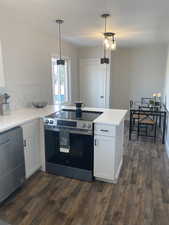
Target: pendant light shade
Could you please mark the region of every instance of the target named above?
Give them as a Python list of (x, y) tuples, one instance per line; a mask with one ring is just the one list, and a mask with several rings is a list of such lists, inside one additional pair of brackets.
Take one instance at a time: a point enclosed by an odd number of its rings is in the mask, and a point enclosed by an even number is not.
[[(106, 46), (108, 46), (108, 40), (106, 39), (104, 39), (104, 44), (103, 42), (104, 50), (104, 57), (102, 58), (101, 59), (100, 63), (103, 64), (109, 64), (109, 58), (106, 57)], [(106, 22), (106, 18), (110, 16), (109, 14), (104, 14), (100, 16), (103, 18), (105, 18), (105, 30), (104, 35), (106, 32), (106, 24), (107, 26)]]
[(59, 38), (58, 36), (59, 44), (59, 59), (57, 61), (57, 65), (65, 65), (65, 61), (62, 57), (62, 53), (61, 38), (61, 24), (65, 23), (63, 22), (65, 21), (61, 19), (57, 19), (59, 20), (56, 20), (56, 22), (58, 25), (59, 30), (58, 28)]
[(101, 59), (101, 64), (109, 64), (109, 58), (106, 57), (106, 50), (116, 50), (116, 40), (115, 36), (116, 34), (112, 32), (107, 32), (107, 18), (111, 15), (109, 14), (104, 14), (100, 16), (105, 19), (105, 24), (104, 39), (103, 46), (104, 44), (104, 58)]
[(116, 42), (115, 33), (109, 32), (105, 32), (104, 35), (104, 44), (106, 48), (107, 49), (112, 50), (116, 50)]

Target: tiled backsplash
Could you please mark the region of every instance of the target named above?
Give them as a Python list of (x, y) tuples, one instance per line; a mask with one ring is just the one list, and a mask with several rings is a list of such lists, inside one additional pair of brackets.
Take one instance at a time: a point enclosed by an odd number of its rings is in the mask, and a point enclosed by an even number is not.
[(3, 87), (0, 87), (0, 94), (3, 94), (7, 92), (7, 89)]
[(5, 88), (0, 88), (0, 94), (8, 93), (11, 96), (9, 101), (10, 103), (10, 108), (13, 109), (17, 109), (23, 107), (31, 107), (33, 101), (46, 101), (51, 104), (52, 103), (51, 92), (50, 94), (50, 89), (45, 87), (45, 84), (44, 86), (36, 84), (26, 84), (22, 85), (16, 84), (14, 86), (7, 89)]

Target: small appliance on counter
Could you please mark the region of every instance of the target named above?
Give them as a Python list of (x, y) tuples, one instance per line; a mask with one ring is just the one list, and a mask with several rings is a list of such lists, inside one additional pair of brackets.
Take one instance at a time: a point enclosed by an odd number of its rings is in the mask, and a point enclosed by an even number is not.
[(93, 121), (102, 113), (96, 112), (89, 112), (81, 110), (82, 103), (77, 103), (77, 110), (68, 110), (64, 109), (59, 112), (52, 114), (44, 118), (45, 128), (45, 149), (46, 167), (46, 171), (57, 175), (66, 176), (82, 180), (91, 181), (93, 180), (93, 166), (94, 144), (94, 125)]
[(9, 115), (10, 113), (10, 105), (8, 101), (8, 99), (11, 97), (6, 93), (0, 96), (0, 115)]
[(76, 111), (76, 117), (79, 118), (81, 117), (82, 113), (82, 106), (84, 106), (84, 103), (80, 101), (76, 102), (75, 101)]

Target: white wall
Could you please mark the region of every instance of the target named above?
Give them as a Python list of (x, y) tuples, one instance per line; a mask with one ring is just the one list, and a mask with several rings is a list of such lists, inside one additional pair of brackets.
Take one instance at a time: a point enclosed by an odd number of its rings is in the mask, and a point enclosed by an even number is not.
[(141, 97), (147, 97), (151, 96), (155, 92), (163, 92), (163, 85), (165, 74), (165, 70), (167, 50), (167, 47), (164, 43), (159, 45), (151, 45), (129, 48), (120, 48), (113, 52), (112, 53), (111, 78), (112, 76), (111, 85), (111, 106), (114, 108), (127, 108), (129, 103), (130, 99), (134, 100), (139, 101)]
[[(33, 100), (46, 100), (50, 103), (52, 103), (52, 90), (51, 67), (51, 59), (52, 55), (57, 55), (57, 45), (58, 41), (54, 38), (23, 25), (12, 21), (9, 22), (5, 17), (0, 15), (0, 40), (2, 40), (2, 46), (4, 66), (4, 70), (6, 82), (6, 86), (7, 90), (11, 96), (11, 102), (12, 108), (17, 108), (29, 105)], [(71, 58), (71, 70), (72, 80), (71, 78), (72, 88), (71, 93), (73, 102), (78, 97), (77, 64), (77, 51), (76, 47), (67, 43), (63, 43), (63, 55)]]
[(169, 118), (168, 120), (169, 116), (169, 45), (168, 47), (168, 54), (166, 62), (166, 74), (164, 84), (164, 100), (166, 104), (166, 107), (168, 111), (167, 120), (166, 138), (166, 148), (168, 155), (169, 158)]
[(78, 57), (81, 58), (99, 58), (103, 57), (103, 47), (101, 46), (97, 46), (95, 47), (79, 47), (78, 50)]
[(129, 77), (130, 71), (129, 73), (130, 66), (129, 68), (130, 62), (129, 56), (130, 54), (129, 49), (122, 49), (118, 48), (117, 50), (112, 52), (111, 67), (111, 73), (110, 92), (110, 104), (112, 108), (120, 108), (120, 109), (129, 107), (128, 106), (130, 92), (129, 94), (129, 81), (130, 83)]
[(166, 104), (166, 106), (169, 112), (169, 45), (168, 47), (168, 53), (166, 63), (166, 72), (165, 76), (164, 89), (164, 100)]
[[(117, 47), (117, 50), (112, 52), (111, 59), (111, 70), (110, 74), (111, 78), (110, 87), (110, 108), (128, 108), (129, 100), (131, 99), (139, 101), (141, 97), (145, 97), (150, 96), (155, 92), (163, 92), (163, 85), (165, 74), (165, 69), (167, 50), (167, 46), (164, 44), (157, 45), (147, 45), (138, 47), (122, 48)], [(100, 47), (83, 47), (79, 48), (78, 54), (79, 58), (87, 58), (102, 57), (103, 53), (103, 49), (101, 45)]]

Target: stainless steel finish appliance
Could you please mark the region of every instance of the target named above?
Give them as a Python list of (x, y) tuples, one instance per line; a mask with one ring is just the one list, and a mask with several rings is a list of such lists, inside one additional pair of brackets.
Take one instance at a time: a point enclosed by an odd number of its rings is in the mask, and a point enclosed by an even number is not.
[(65, 176), (91, 181), (93, 178), (93, 157), (94, 147), (93, 140), (94, 142), (93, 131), (93, 120), (98, 117), (101, 113), (91, 112), (86, 112), (82, 111), (81, 117), (77, 116), (76, 111), (70, 110), (65, 110), (54, 114), (50, 115), (44, 119), (45, 125), (45, 143), (46, 165), (46, 172), (53, 173), (59, 175)]
[(25, 168), (24, 155), (23, 138), (22, 129), (19, 127), (17, 127), (0, 134), (0, 202), (4, 201), (9, 195), (22, 185), (25, 179)]

